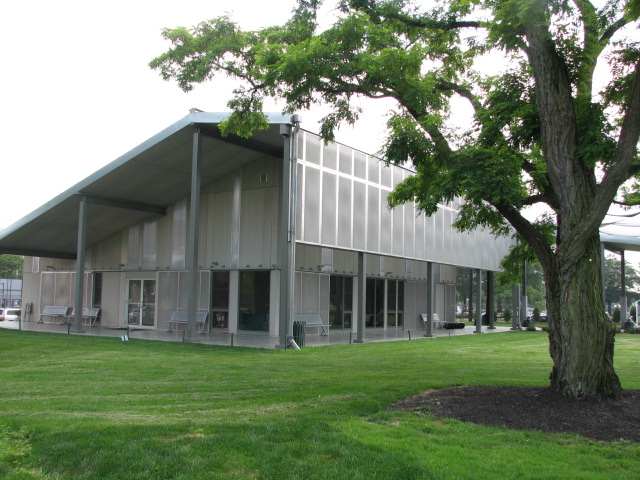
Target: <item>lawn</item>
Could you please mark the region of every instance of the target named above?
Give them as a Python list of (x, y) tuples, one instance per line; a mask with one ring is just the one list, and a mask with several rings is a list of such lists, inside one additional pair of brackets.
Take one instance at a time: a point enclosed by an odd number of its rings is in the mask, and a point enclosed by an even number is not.
[[(536, 432), (484, 427), (430, 416), (427, 412), (391, 412), (386, 407), (396, 400), (429, 389), (460, 385), (546, 385), (550, 367), (546, 334), (538, 332), (516, 332), (310, 348), (299, 351), (264, 350), (131, 340), (126, 344), (112, 338), (59, 335), (0, 329), (0, 478), (15, 479), (512, 479), (640, 479), (640, 444), (595, 442), (575, 435), (547, 435)], [(639, 388), (640, 335), (619, 335), (616, 344), (616, 367), (625, 388)]]

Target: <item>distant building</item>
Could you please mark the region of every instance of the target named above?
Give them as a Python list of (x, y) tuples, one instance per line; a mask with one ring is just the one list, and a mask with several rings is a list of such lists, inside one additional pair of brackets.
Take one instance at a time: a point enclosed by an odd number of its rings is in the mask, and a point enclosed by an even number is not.
[(0, 253), (25, 254), (23, 302), (31, 302), (35, 313), (50, 305), (101, 307), (101, 326), (164, 329), (175, 311), (187, 312), (189, 333), (194, 333), (197, 312), (207, 313), (212, 331), (269, 336), (283, 346), (297, 315), (311, 315), (330, 326), (330, 332), (351, 332), (358, 341), (365, 341), (367, 329), (392, 330), (424, 328), (420, 315), (430, 309), (446, 321), (455, 319), (455, 291), (456, 267), (464, 267), (495, 272), (512, 241), (483, 231), (459, 233), (452, 227), (459, 203), (444, 205), (430, 218), (418, 212), (412, 203), (389, 210), (386, 201), (389, 192), (412, 172), (335, 142), (325, 144), (319, 136), (299, 128), (297, 117), (270, 115), (270, 128), (248, 138), (222, 137), (217, 127), (224, 115), (195, 111), (57, 197), (0, 234)]
[(22, 279), (0, 279), (0, 307), (18, 307), (21, 305), (22, 291)]

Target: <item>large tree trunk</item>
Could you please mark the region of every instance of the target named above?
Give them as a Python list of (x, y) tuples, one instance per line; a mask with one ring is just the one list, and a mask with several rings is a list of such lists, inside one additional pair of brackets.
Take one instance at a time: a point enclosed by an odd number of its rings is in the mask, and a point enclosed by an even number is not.
[(613, 366), (614, 338), (615, 328), (604, 311), (601, 289), (601, 258), (599, 244), (599, 237), (590, 238), (583, 258), (572, 265), (567, 265), (562, 258), (557, 258), (556, 264), (561, 266), (554, 272), (545, 270), (547, 286), (547, 305), (549, 320), (550, 353), (553, 360), (553, 369), (550, 376), (551, 386), (566, 395), (575, 398), (594, 397), (610, 397), (619, 398), (622, 394), (622, 388)]

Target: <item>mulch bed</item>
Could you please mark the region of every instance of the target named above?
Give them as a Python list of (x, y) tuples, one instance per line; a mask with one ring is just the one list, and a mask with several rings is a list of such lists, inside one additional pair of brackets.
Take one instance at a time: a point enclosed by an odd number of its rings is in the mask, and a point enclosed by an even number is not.
[(548, 433), (567, 433), (578, 434), (594, 440), (640, 442), (640, 390), (625, 390), (622, 400), (602, 400), (594, 399), (572, 400), (544, 387), (510, 387), (478, 386), (476, 387), (458, 387), (427, 391), (423, 394), (400, 401), (390, 407), (391, 409), (405, 411), (424, 410), (431, 414), (443, 418), (452, 418), (467, 422), (490, 426), (502, 426), (514, 429), (536, 430)]

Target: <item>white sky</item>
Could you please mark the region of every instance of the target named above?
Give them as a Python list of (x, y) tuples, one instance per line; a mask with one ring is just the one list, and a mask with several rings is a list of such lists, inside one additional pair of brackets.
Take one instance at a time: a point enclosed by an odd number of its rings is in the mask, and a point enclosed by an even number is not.
[[(148, 67), (148, 61), (170, 48), (170, 44), (161, 37), (162, 27), (189, 26), (228, 13), (245, 28), (252, 29), (285, 22), (289, 17), (294, 0), (236, 0), (232, 2), (209, 0), (115, 0), (99, 3), (82, 0), (33, 0), (29, 2), (8, 1), (0, 2), (0, 44), (2, 48), (2, 71), (0, 75), (0, 173), (3, 197), (0, 203), (0, 229), (7, 227), (100, 168), (187, 114), (191, 107), (214, 112), (227, 111), (226, 103), (234, 84), (227, 80), (199, 85), (190, 93), (184, 93), (173, 83), (163, 81), (157, 72)], [(366, 106), (367, 121), (338, 132), (337, 140), (370, 153), (375, 153), (381, 144), (385, 113), (391, 108), (391, 103), (375, 102)], [(317, 132), (321, 112), (302, 112), (303, 128)], [(265, 110), (280, 111), (280, 106), (268, 104)], [(625, 229), (626, 234), (637, 234), (640, 229)]]
[[(0, 177), (3, 181), (3, 200), (0, 209), (0, 229), (7, 227), (108, 163), (186, 115), (191, 107), (214, 112), (228, 111), (226, 105), (234, 84), (228, 79), (199, 85), (191, 93), (183, 93), (174, 83), (162, 80), (157, 72), (148, 67), (149, 60), (169, 49), (170, 43), (161, 37), (163, 27), (192, 26), (202, 21), (228, 13), (245, 28), (254, 29), (284, 22), (289, 18), (294, 0), (236, 0), (232, 2), (206, 0), (114, 0), (104, 3), (75, 0), (37, 0), (28, 2), (0, 1), (0, 44), (2, 48), (2, 73), (0, 77)], [(379, 142), (372, 144), (370, 134), (359, 143), (350, 127), (337, 138), (351, 146), (373, 153), (379, 148)], [(317, 132), (320, 115), (302, 111), (303, 128)], [(281, 106), (271, 104), (264, 110), (280, 112)]]

